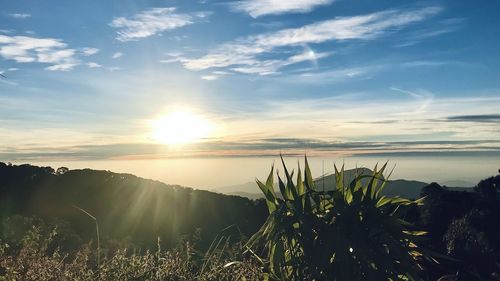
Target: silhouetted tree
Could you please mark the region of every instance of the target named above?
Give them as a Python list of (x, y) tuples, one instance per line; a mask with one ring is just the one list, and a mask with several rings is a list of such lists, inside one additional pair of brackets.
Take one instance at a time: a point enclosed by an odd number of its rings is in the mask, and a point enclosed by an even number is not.
[(70, 170), (66, 167), (59, 167), (56, 171), (56, 175), (62, 175), (68, 172)]

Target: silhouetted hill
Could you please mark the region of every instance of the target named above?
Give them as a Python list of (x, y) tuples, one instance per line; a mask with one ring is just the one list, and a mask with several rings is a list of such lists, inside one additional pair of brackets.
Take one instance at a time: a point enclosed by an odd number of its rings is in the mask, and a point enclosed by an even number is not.
[(144, 179), (133, 175), (86, 169), (82, 170), (61, 170), (55, 171), (49, 167), (40, 167), (28, 165), (7, 165), (0, 162), (0, 216), (16, 214), (46, 218), (59, 218), (69, 221), (77, 231), (87, 237), (92, 238), (95, 231), (93, 221), (73, 206), (77, 206), (97, 217), (102, 236), (121, 241), (127, 239), (137, 245), (147, 246), (155, 244), (158, 236), (168, 245), (173, 245), (182, 235), (193, 235), (197, 229), (201, 229), (202, 240), (210, 242), (222, 229), (233, 224), (238, 226), (243, 234), (250, 235), (258, 229), (266, 217), (266, 207), (260, 202), (256, 202), (241, 197), (224, 195), (202, 190), (196, 190), (179, 186), (167, 185), (162, 182)]
[(464, 188), (473, 188), (475, 185), (475, 183), (469, 181), (459, 180), (449, 180), (445, 181), (442, 181), (438, 182), (440, 185), (445, 186), (450, 186)]

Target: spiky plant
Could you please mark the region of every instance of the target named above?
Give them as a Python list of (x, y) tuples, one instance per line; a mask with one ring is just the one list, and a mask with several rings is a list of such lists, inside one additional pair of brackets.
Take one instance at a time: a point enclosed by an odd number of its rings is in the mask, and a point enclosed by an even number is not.
[(256, 254), (260, 244), (265, 248), (265, 256), (262, 260), (267, 263), (270, 279), (287, 280), (335, 280), (339, 281), (366, 280), (419, 280), (419, 260), (427, 257), (416, 243), (425, 232), (416, 230), (407, 222), (400, 218), (401, 207), (419, 202), (397, 197), (380, 196), (386, 180), (383, 176), (387, 163), (380, 169), (375, 168), (372, 175), (358, 175), (349, 183), (344, 183), (344, 166), (339, 170), (335, 166), (336, 186), (325, 191), (316, 189), (306, 156), (304, 178), (302, 177), (299, 165), (296, 182), (292, 180), (293, 172), (289, 172), (282, 158), (285, 180), (278, 175), (278, 184), (281, 197), (274, 192), (274, 166), (265, 183), (257, 180), (257, 184), (265, 196), (269, 212), (268, 218), (258, 232), (252, 236), (247, 245), (249, 251)]

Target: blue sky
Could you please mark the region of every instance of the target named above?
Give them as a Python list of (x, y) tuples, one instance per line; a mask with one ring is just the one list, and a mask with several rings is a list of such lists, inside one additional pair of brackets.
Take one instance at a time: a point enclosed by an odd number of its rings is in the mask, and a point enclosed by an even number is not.
[[(0, 72), (5, 77), (0, 77), (0, 156), (3, 160), (34, 159), (106, 159), (210, 156), (276, 155), (279, 151), (299, 154), (305, 151), (314, 155), (371, 155), (380, 153), (452, 153), (500, 153), (500, 20), (498, 13), (500, 1), (420, 1), (412, 3), (399, 1), (300, 0), (182, 1), (0, 1)], [(193, 143), (172, 147), (153, 138), (152, 123), (171, 112), (180, 110), (193, 113), (212, 123), (211, 133)]]

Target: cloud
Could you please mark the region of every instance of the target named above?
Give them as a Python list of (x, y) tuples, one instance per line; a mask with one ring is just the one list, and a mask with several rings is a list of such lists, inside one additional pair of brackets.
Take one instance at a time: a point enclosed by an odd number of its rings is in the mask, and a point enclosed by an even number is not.
[(201, 76), (201, 79), (209, 81), (219, 80), (218, 79), (224, 76), (231, 75), (231, 73), (224, 71), (214, 71), (209, 74)]
[(265, 29), (268, 29), (272, 30), (284, 27), (285, 24), (283, 22), (279, 21), (267, 21), (265, 22), (254, 22), (250, 23), (250, 26), (253, 27), (257, 27)]
[(31, 17), (31, 15), (26, 13), (10, 13), (12, 14), (8, 14), (8, 16), (16, 19), (25, 19)]
[(45, 68), (46, 70), (53, 71), (69, 71), (73, 69), (77, 64), (67, 63), (62, 63), (64, 64), (59, 64), (50, 66)]
[(239, 1), (231, 5), (232, 9), (236, 11), (246, 12), (251, 16), (255, 18), (261, 16), (273, 14), (298, 13), (306, 13), (311, 11), (318, 6), (326, 5), (330, 4), (334, 1), (332, 0), (265, 0), (242, 0), (244, 1)]
[[(389, 10), (365, 15), (349, 17), (343, 17), (322, 21), (296, 28), (283, 29), (275, 32), (261, 34), (238, 39), (221, 45), (204, 56), (197, 58), (176, 57), (177, 60), (182, 62), (185, 68), (192, 70), (201, 70), (213, 68), (220, 68), (233, 67), (232, 70), (237, 72), (266, 75), (275, 72), (282, 67), (295, 63), (311, 59), (312, 53), (297, 53), (297, 48), (303, 49), (311, 44), (317, 44), (332, 41), (363, 40), (370, 40), (375, 39), (385, 34), (396, 31), (407, 25), (424, 20), (442, 11), (441, 7), (428, 7), (419, 9), (402, 11), (398, 10)], [(261, 56), (269, 53), (285, 55), (291, 51), (296, 53), (283, 59), (262, 59)], [(329, 53), (322, 53), (320, 57), (325, 57)]]
[(287, 58), (281, 60), (277, 59), (273, 60), (263, 60), (259, 61), (257, 60), (248, 66), (239, 66), (231, 69), (239, 73), (252, 74), (267, 75), (274, 74), (278, 73), (278, 70), (286, 66), (307, 61), (317, 65), (317, 61), (322, 58), (324, 58), (331, 55), (333, 53), (329, 52), (318, 53), (307, 47), (302, 53), (298, 53)]
[(86, 65), (90, 68), (100, 68), (103, 66), (95, 62), (88, 62)]
[(179, 62), (183, 62), (187, 59), (184, 57), (184, 53), (180, 52), (168, 52), (170, 53), (166, 53), (167, 58), (165, 59), (160, 60), (160, 63), (170, 63)]
[(464, 122), (485, 123), (500, 123), (500, 114), (486, 114), (482, 115), (462, 115), (452, 116), (445, 118), (446, 121), (455, 122)]
[[(432, 102), (427, 103), (427, 99), (420, 99), (407, 95), (388, 95), (386, 90), (377, 91), (344, 93), (340, 95), (332, 93), (329, 97), (319, 98), (309, 97), (288, 99), (278, 98), (265, 100), (259, 103), (259, 108), (248, 107), (248, 113), (240, 113), (237, 121), (227, 121), (225, 125), (232, 135), (247, 134), (251, 129), (255, 136), (289, 136), (294, 137), (307, 135), (313, 138), (330, 138), (334, 136), (339, 139), (350, 140), (379, 140), (383, 141), (398, 140), (474, 139), (499, 139), (498, 123), (475, 123), (475, 126), (464, 126), (464, 123), (447, 121), (442, 119), (459, 112), (463, 115), (476, 115), (482, 112), (495, 113), (495, 106), (500, 100), (497, 93), (493, 93), (497, 96), (467, 98), (463, 97), (443, 97), (438, 94), (432, 98)], [(430, 91), (421, 89), (412, 91), (425, 97)]]
[(217, 75), (203, 75), (205, 76), (201, 76), (201, 79), (205, 80), (210, 81), (218, 80), (219, 76)]
[[(340, 68), (327, 68), (319, 69), (315, 67), (294, 69), (285, 75), (282, 75), (276, 78), (278, 79), (292, 83), (325, 84), (330, 84), (344, 82), (354, 78), (359, 79), (370, 79), (383, 72), (392, 71), (398, 71), (407, 68), (427, 67), (458, 66), (465, 66), (469, 64), (457, 61), (405, 61), (401, 62), (396, 62), (351, 66)], [(429, 99), (432, 99), (432, 94), (428, 92), (423, 91), (412, 96), (423, 100), (423, 96)], [(392, 86), (391, 90), (402, 92), (409, 94), (410, 91), (403, 90)], [(327, 53), (329, 56), (331, 53)]]
[(419, 60), (415, 61), (411, 61), (402, 63), (401, 66), (404, 67), (412, 68), (413, 67), (435, 67), (449, 65), (453, 64), (458, 65), (464, 65), (464, 63), (448, 61), (434, 61), (422, 60)]
[(324, 71), (311, 71), (311, 69), (305, 69), (308, 71), (302, 71), (297, 74), (289, 74), (285, 76), (280, 76), (279, 79), (289, 81), (287, 82), (296, 83), (321, 84), (328, 84), (344, 82), (351, 81), (351, 79), (355, 79), (364, 78), (366, 75), (375, 73), (385, 68), (384, 66), (358, 66), (356, 67), (351, 67), (335, 69), (332, 69)]
[(76, 66), (80, 64), (80, 62), (76, 57), (76, 51), (68, 47), (66, 43), (59, 39), (49, 38), (39, 38), (24, 36), (14, 36), (0, 35), (0, 56), (4, 58), (4, 59), (13, 60), (19, 63), (25, 63), (36, 62), (51, 65), (45, 68), (52, 71), (67, 71), (72, 69)]
[(18, 69), (20, 68), (16, 68), (12, 67), (13, 68), (9, 68), (5, 70), (0, 70), (0, 74), (5, 74), (7, 72), (11, 72), (20, 70)]
[(416, 114), (425, 112), (426, 110), (431, 104), (434, 98), (434, 96), (431, 92), (421, 89), (414, 91), (405, 90), (394, 87), (390, 87), (391, 90), (406, 94), (416, 99), (420, 104), (414, 111), (410, 112), (406, 112), (402, 115)]
[(112, 57), (113, 59), (117, 59), (123, 56), (123, 53), (119, 52), (117, 52), (113, 54)]
[(460, 18), (450, 18), (438, 22), (431, 28), (424, 29), (413, 32), (410, 36), (401, 38), (401, 42), (395, 45), (395, 47), (405, 47), (412, 46), (418, 44), (424, 40), (427, 39), (454, 32), (458, 30), (464, 26), (465, 20)]
[(97, 54), (99, 51), (99, 49), (95, 48), (83, 48), (82, 51), (81, 51), (84, 56), (91, 56)]
[(419, 99), (424, 97), (424, 95), (420, 94), (415, 93), (417, 92), (405, 90), (394, 87), (390, 87), (391, 90), (403, 93), (411, 96), (415, 98)]
[(62, 159), (69, 160), (132, 159), (142, 158), (146, 159), (180, 157), (192, 157), (209, 156), (220, 157), (249, 156), (253, 157), (262, 156), (276, 156), (281, 152), (285, 155), (303, 155), (305, 150), (310, 155), (367, 155), (430, 154), (443, 153), (447, 155), (460, 155), (473, 152), (477, 155), (479, 153), (500, 154), (500, 140), (483, 140), (461, 141), (446, 140), (438, 141), (397, 141), (393, 142), (355, 141), (331, 141), (320, 139), (294, 138), (269, 138), (267, 139), (254, 139), (242, 141), (211, 141), (187, 146), (182, 150), (171, 151), (164, 144), (142, 143), (125, 143), (94, 145), (85, 145), (61, 147), (33, 147), (28, 150), (15, 148), (0, 152), (0, 157), (4, 159), (23, 160), (49, 160)]
[(189, 14), (185, 14), (175, 13), (176, 8), (171, 7), (169, 8), (153, 8), (137, 14), (130, 18), (120, 17), (115, 18), (110, 24), (110, 26), (118, 29), (116, 39), (123, 42), (129, 41), (133, 41), (152, 36), (156, 34), (161, 34), (162, 32), (175, 29), (192, 24), (198, 19), (207, 17), (210, 14), (206, 12), (201, 12)]

